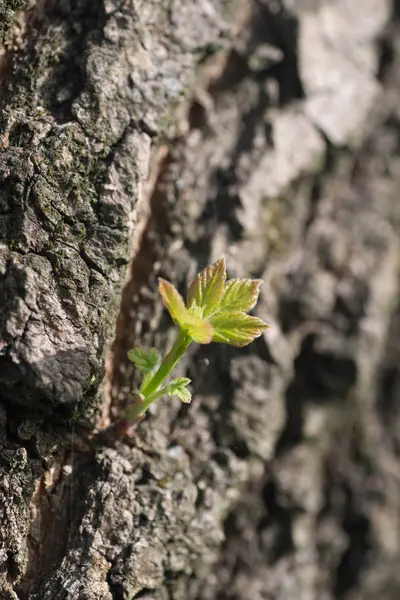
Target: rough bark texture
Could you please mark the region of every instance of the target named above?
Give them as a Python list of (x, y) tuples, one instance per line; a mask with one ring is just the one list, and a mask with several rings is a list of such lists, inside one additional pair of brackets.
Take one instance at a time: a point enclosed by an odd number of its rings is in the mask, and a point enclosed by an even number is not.
[[(400, 523), (400, 368), (399, 236), (400, 134), (400, 6), (381, 0), (303, 0), (36, 0), (14, 15), (25, 3), (0, 0), (4, 43), (0, 51), (0, 258), (2, 303), (0, 329), (0, 595), (7, 600), (392, 600), (400, 597)], [(95, 424), (102, 429), (116, 417), (138, 379), (125, 351), (138, 343), (166, 350), (175, 334), (155, 292), (157, 275), (173, 281), (183, 292), (198, 269), (224, 253), (230, 276), (261, 277), (266, 281), (257, 311), (272, 327), (257, 343), (241, 350), (215, 344), (194, 350), (179, 368), (193, 379), (194, 400), (189, 408), (174, 400), (160, 402), (128, 440), (109, 443), (89, 433)]]

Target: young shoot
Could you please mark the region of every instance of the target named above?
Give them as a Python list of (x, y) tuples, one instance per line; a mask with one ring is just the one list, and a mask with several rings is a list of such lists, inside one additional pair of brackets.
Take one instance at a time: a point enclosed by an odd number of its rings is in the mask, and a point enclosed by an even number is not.
[(168, 378), (191, 343), (207, 344), (213, 341), (243, 348), (261, 335), (268, 325), (259, 318), (246, 314), (256, 305), (262, 280), (236, 279), (226, 280), (226, 267), (224, 257), (206, 268), (196, 276), (189, 289), (186, 303), (173, 285), (163, 279), (159, 279), (159, 290), (165, 306), (178, 329), (176, 340), (172, 347), (162, 360), (156, 348), (148, 349), (136, 348), (128, 352), (129, 358), (143, 374), (143, 379), (139, 389), (135, 392), (134, 400), (126, 410), (123, 420), (127, 430), (143, 417), (150, 405), (162, 396), (177, 396), (183, 403), (191, 403), (191, 394), (187, 387), (191, 380), (183, 376), (167, 382)]

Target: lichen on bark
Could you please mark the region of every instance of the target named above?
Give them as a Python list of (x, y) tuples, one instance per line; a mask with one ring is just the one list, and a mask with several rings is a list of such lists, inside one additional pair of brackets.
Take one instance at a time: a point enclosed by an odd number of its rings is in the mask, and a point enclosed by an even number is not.
[(5, 35), (12, 26), (14, 22), (15, 17), (15, 13), (24, 9), (27, 4), (27, 0), (0, 0), (0, 40), (4, 40)]

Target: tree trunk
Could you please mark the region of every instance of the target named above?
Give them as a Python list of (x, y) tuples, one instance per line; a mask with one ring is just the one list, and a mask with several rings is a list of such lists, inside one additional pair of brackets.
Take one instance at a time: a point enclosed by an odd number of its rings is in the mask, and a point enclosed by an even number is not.
[[(2, 305), (0, 331), (0, 596), (6, 600), (396, 600), (400, 597), (400, 464), (400, 348), (399, 259), (400, 5), (383, 0), (103, 0), (0, 0), (0, 84), (0, 262)], [(174, 330), (156, 292), (158, 275), (184, 290), (197, 271), (224, 254), (230, 277), (260, 277), (265, 281), (257, 311), (272, 326), (257, 342), (241, 350), (215, 344), (193, 348), (179, 369), (193, 380), (193, 403), (185, 407), (175, 399), (161, 400), (135, 430), (130, 440), (106, 437), (139, 380), (125, 353), (135, 345), (154, 346), (163, 352), (173, 343)]]

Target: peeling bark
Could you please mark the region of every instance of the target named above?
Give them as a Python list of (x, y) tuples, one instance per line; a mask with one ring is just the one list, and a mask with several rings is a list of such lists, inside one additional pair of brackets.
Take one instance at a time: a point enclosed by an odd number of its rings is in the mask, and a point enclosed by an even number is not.
[[(400, 58), (398, 8), (383, 0), (364, 1), (362, 10), (352, 0), (226, 2), (222, 0), (121, 1), (31, 2), (8, 33), (0, 58), (0, 205), (2, 310), (0, 316), (0, 587), (3, 598), (26, 600), (113, 600), (141, 598), (156, 600), (343, 600), (397, 599), (398, 595), (400, 481), (398, 469), (399, 309), (399, 142)], [(171, 280), (183, 291), (196, 271), (224, 253), (230, 277), (262, 277), (265, 282), (258, 311), (272, 326), (260, 340), (243, 350), (214, 345), (192, 350), (179, 369), (193, 380), (194, 400), (189, 408), (174, 400), (161, 401), (138, 426), (132, 439), (109, 442), (92, 432), (114, 422), (138, 380), (125, 352), (137, 343), (165, 350), (175, 335), (155, 290), (158, 275)]]

